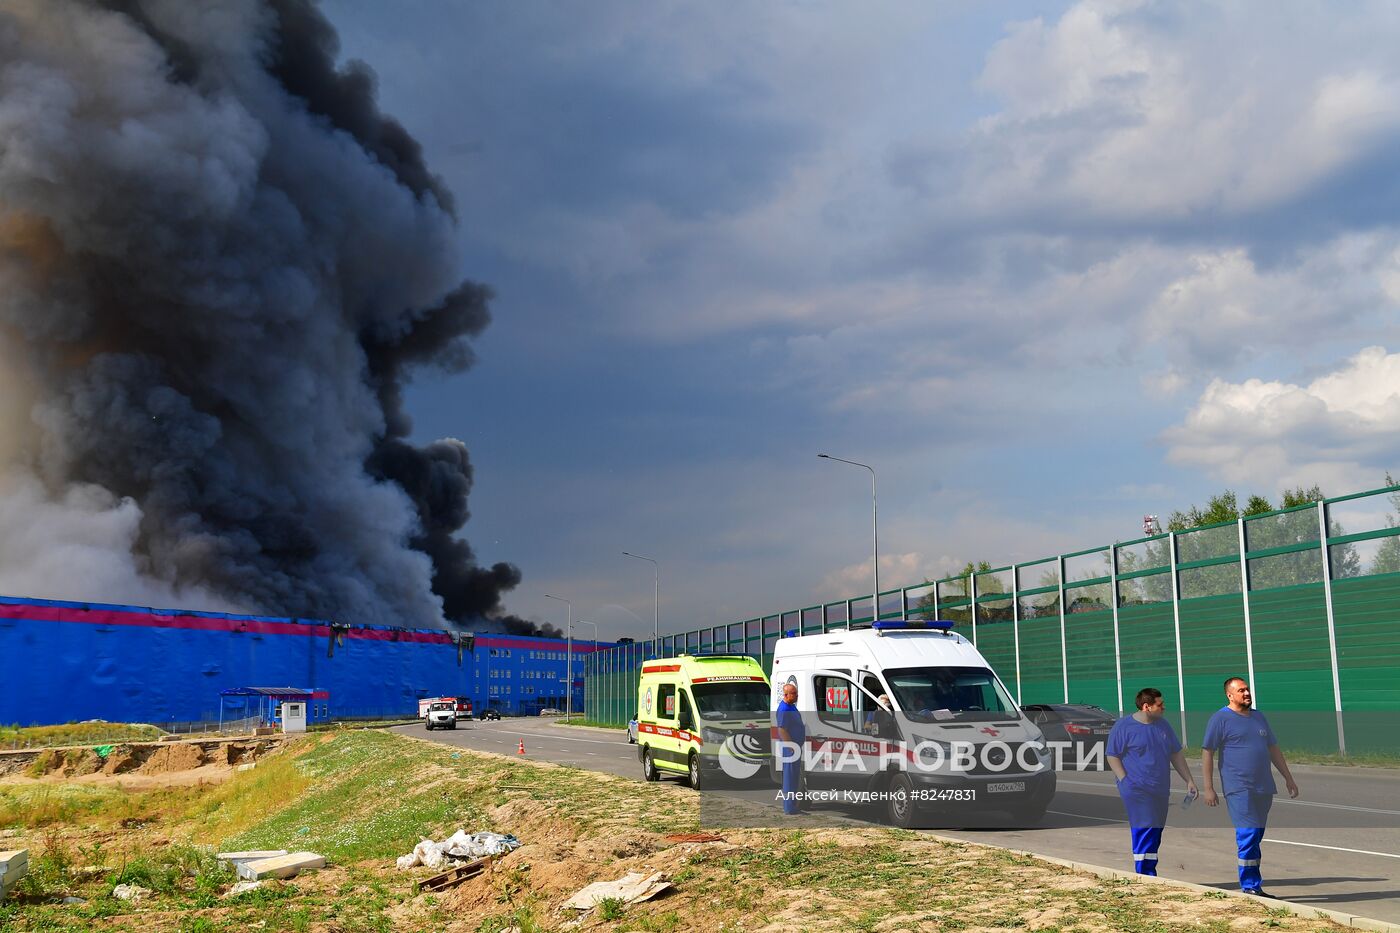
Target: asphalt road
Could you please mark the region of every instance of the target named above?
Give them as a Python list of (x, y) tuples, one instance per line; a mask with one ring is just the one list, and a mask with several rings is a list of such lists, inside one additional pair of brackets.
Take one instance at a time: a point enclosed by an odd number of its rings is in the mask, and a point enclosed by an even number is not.
[[(1303, 794), (1296, 800), (1277, 796), (1262, 850), (1265, 888), (1289, 901), (1400, 923), (1400, 770), (1293, 765), (1292, 770)], [(940, 834), (1089, 863), (1132, 870), (1131, 851), (1123, 809), (1109, 773), (1061, 772), (1057, 794), (1043, 823), (1033, 829), (939, 830)], [(456, 730), (427, 731), (420, 725), (397, 727), (398, 731), (462, 747), (515, 755), (523, 739), (527, 757), (641, 780), (641, 765), (623, 733), (610, 730), (560, 726), (547, 719), (507, 719), (496, 722), (463, 724)], [(1225, 889), (1238, 889), (1234, 836), (1223, 804), (1212, 810), (1199, 801), (1185, 813), (1179, 809), (1181, 793), (1175, 794), (1161, 848), (1160, 875)], [(772, 789), (734, 793), (752, 802), (771, 802)], [(1200, 783), (1200, 762), (1195, 757), (1191, 768)], [(775, 825), (783, 820), (778, 806), (773, 803)]]

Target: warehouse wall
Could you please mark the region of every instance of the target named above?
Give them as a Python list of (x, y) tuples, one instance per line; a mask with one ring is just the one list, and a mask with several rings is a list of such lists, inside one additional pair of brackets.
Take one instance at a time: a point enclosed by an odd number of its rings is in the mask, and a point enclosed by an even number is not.
[[(418, 697), (441, 695), (470, 696), (478, 709), (493, 704), (508, 712), (528, 712), (532, 699), (518, 685), (547, 682), (523, 676), (531, 669), (554, 679), (562, 695), (562, 640), (494, 634), (477, 636), (475, 649), (460, 656), (450, 633), (378, 627), (336, 627), (317, 621), (0, 597), (0, 724), (38, 725), (95, 719), (162, 724), (217, 721), (220, 690), (244, 686), (312, 687), (329, 691), (331, 714), (337, 718), (416, 716)], [(499, 698), (491, 695), (491, 671), (509, 667), (495, 682), (513, 689)], [(588, 643), (575, 643), (576, 655), (593, 650)]]

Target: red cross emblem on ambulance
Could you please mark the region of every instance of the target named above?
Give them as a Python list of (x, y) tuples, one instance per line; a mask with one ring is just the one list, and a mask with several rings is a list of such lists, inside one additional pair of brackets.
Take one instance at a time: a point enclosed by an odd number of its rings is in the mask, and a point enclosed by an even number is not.
[(999, 730), (994, 729), (990, 727), (985, 727), (979, 731), (993, 737), (997, 736), (1000, 734)]

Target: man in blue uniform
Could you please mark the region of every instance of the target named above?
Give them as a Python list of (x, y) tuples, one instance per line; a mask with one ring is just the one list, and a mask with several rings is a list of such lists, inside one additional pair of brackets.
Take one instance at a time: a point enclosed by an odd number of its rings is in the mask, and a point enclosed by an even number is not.
[(1130, 827), (1132, 850), (1137, 874), (1157, 875), (1158, 853), (1168, 808), (1172, 767), (1186, 780), (1189, 793), (1195, 796), (1197, 788), (1174, 730), (1164, 718), (1165, 708), (1161, 692), (1154, 688), (1144, 688), (1137, 693), (1135, 700), (1137, 711), (1114, 723), (1106, 744), (1106, 761), (1118, 780), (1117, 786), (1126, 808)]
[(1241, 677), (1230, 677), (1224, 684), (1228, 705), (1211, 715), (1202, 744), (1202, 760), (1207, 806), (1216, 807), (1219, 801), (1213, 782), (1214, 759), (1218, 754), (1221, 783), (1232, 824), (1235, 828), (1238, 853), (1238, 874), (1242, 891), (1265, 897), (1273, 897), (1262, 889), (1261, 865), (1261, 843), (1276, 787), (1270, 767), (1275, 767), (1284, 778), (1290, 798), (1299, 797), (1299, 791), (1270, 726), (1263, 714), (1252, 708), (1252, 694), (1248, 683)]
[(777, 738), (782, 742), (791, 744), (784, 757), (792, 759), (795, 746), (795, 760), (783, 760), (782, 795), (784, 814), (794, 815), (805, 809), (799, 805), (799, 794), (801, 790), (801, 778), (802, 758), (805, 742), (805, 727), (800, 713), (797, 709), (798, 687), (793, 681), (783, 685), (783, 698), (778, 705), (776, 715)]

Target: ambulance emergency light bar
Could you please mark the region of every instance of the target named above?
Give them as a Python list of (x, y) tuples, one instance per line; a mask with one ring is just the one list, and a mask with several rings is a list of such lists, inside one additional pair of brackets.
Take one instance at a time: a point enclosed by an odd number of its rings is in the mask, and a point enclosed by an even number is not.
[(925, 630), (948, 632), (954, 627), (954, 622), (946, 620), (880, 620), (873, 623), (872, 628), (879, 633), (894, 631)]
[[(955, 625), (954, 621), (942, 620), (919, 620), (907, 619), (901, 620), (892, 619), (876, 621), (869, 627), (879, 633), (894, 631), (935, 631), (946, 632), (951, 630)], [(790, 638), (799, 636), (799, 632), (796, 628), (783, 632), (783, 637)], [(847, 632), (853, 629), (842, 629)]]

